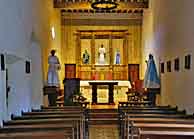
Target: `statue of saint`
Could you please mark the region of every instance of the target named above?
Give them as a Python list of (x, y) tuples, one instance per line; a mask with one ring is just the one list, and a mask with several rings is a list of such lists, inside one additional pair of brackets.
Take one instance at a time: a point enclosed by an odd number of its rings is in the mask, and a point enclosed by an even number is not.
[(57, 56), (55, 56), (55, 52), (56, 52), (55, 50), (51, 50), (51, 54), (48, 58), (48, 62), (49, 66), (48, 73), (47, 82), (48, 84), (46, 85), (51, 86), (59, 87), (60, 85), (58, 74), (58, 69), (59, 71), (61, 67), (60, 64), (59, 60)]
[(85, 52), (83, 54), (83, 64), (89, 64), (89, 59), (90, 57), (88, 52), (87, 51), (86, 49)]
[(144, 82), (143, 87), (146, 88), (160, 88), (160, 80), (158, 75), (157, 70), (155, 63), (154, 58), (152, 54), (149, 54), (149, 58), (147, 62), (146, 60), (147, 67), (144, 79)]
[(99, 49), (99, 60), (98, 64), (105, 64), (105, 58), (106, 52), (104, 47), (103, 46), (102, 44), (101, 47)]
[(115, 64), (120, 64), (120, 52), (118, 48), (115, 54)]

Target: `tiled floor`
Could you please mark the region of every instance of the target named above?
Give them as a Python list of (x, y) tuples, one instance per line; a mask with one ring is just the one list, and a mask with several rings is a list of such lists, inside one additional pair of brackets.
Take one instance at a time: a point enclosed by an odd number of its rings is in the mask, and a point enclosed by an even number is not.
[(91, 125), (89, 128), (89, 139), (119, 139), (119, 131), (117, 125)]

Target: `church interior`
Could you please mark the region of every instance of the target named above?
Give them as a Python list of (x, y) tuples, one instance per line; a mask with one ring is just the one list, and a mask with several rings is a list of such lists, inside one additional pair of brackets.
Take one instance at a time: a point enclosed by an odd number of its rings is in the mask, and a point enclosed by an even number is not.
[(194, 13), (194, 0), (88, 0), (0, 0), (0, 114), (0, 139), (115, 139), (194, 139), (194, 73), (192, 64), (194, 51)]

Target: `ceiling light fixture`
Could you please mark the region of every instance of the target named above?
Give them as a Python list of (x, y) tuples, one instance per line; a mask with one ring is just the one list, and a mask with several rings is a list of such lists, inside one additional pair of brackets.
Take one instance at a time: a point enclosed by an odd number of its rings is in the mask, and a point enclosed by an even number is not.
[(111, 10), (117, 8), (118, 4), (112, 0), (94, 0), (96, 1), (92, 2), (91, 7), (96, 10)]

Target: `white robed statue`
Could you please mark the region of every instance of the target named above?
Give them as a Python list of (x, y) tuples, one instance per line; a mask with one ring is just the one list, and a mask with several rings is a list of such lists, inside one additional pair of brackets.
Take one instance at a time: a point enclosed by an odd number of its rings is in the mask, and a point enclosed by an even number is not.
[(51, 50), (51, 54), (48, 58), (49, 69), (48, 70), (47, 85), (50, 86), (54, 86), (59, 87), (60, 85), (58, 74), (58, 70), (60, 70), (61, 66), (60, 68), (60, 63), (58, 58), (59, 57), (55, 56), (55, 52), (57, 52), (55, 50)]
[(105, 64), (105, 56), (106, 52), (104, 47), (103, 46), (102, 44), (101, 47), (99, 49), (99, 60), (98, 64)]

